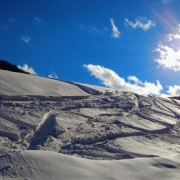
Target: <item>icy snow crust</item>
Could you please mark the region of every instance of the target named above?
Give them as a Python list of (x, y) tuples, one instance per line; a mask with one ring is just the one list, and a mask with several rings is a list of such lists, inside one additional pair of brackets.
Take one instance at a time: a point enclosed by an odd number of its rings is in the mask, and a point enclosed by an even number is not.
[(16, 73), (0, 70), (0, 167), (0, 179), (6, 179), (61, 179), (145, 179), (179, 179), (180, 161), (179, 152), (180, 154), (180, 125), (179, 121), (180, 115), (180, 102), (172, 99), (148, 96), (144, 96), (128, 92), (122, 92), (115, 90), (101, 88), (94, 86), (76, 83), (71, 83), (29, 75)]

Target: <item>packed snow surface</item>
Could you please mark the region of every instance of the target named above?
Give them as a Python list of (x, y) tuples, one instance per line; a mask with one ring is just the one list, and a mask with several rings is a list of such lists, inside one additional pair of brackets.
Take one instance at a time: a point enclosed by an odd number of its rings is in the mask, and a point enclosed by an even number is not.
[(35, 76), (33, 75), (24, 74), (0, 70), (0, 94), (5, 95), (32, 95), (39, 96), (37, 95), (44, 96), (80, 96), (87, 95), (87, 93), (86, 93), (76, 86), (71, 84), (60, 81), (53, 79)]
[(148, 158), (137, 158), (129, 160), (120, 160), (122, 161), (108, 160), (101, 161), (95, 160), (91, 160), (70, 156), (56, 153), (48, 151), (34, 151), (31, 150), (27, 151), (16, 152), (7, 153), (1, 152), (0, 165), (2, 177), (0, 178), (23, 180), (67, 180), (85, 180), (111, 180), (109, 179), (118, 180), (142, 180), (146, 179), (163, 180), (175, 180), (180, 178), (179, 167), (180, 169), (180, 155), (172, 155), (168, 157)]
[(180, 124), (179, 120), (180, 116), (180, 101), (172, 99), (141, 95), (129, 92), (121, 92), (121, 91), (77, 83), (67, 82), (30, 75), (16, 73), (0, 70), (0, 162), (0, 179), (16, 179), (20, 180), (43, 179), (106, 179), (179, 179), (180, 161)]

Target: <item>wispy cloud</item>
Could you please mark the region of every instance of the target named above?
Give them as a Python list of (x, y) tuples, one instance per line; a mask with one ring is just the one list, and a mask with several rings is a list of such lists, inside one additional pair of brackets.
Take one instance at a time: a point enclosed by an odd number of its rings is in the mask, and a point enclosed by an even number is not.
[(110, 19), (111, 24), (112, 28), (112, 37), (117, 38), (119, 38), (120, 34), (120, 32), (116, 26), (113, 19)]
[(34, 19), (33, 19), (36, 24), (40, 24), (43, 20), (38, 17), (34, 17)]
[(169, 3), (171, 0), (161, 0), (162, 3), (165, 4)]
[(89, 29), (90, 34), (91, 33), (95, 33), (100, 34), (105, 33), (103, 31), (98, 29), (97, 27), (93, 26), (92, 25)]
[(58, 77), (55, 72), (51, 71), (50, 73), (52, 73), (47, 76), (50, 78), (58, 79)]
[(135, 29), (138, 28), (140, 28), (144, 30), (145, 31), (151, 28), (152, 27), (154, 27), (156, 25), (154, 21), (150, 20), (148, 20), (144, 17), (140, 17), (140, 18), (135, 21), (136, 22), (129, 21), (126, 17), (125, 22), (125, 24), (130, 26)]
[(168, 34), (167, 37), (171, 37), (169, 40), (171, 41), (176, 39), (180, 39), (180, 24), (177, 24), (176, 27), (172, 28), (173, 29), (173, 33), (172, 34)]
[(96, 25), (86, 26), (82, 24), (80, 25), (79, 25), (78, 29), (82, 32), (87, 32), (93, 34), (105, 35), (106, 34), (109, 32), (108, 28), (104, 27), (103, 28), (101, 27), (102, 28), (98, 27), (94, 26)]
[(26, 43), (29, 43), (31, 41), (31, 37), (27, 36), (22, 36), (20, 37), (21, 41), (22, 41)]
[(17, 21), (17, 19), (13, 17), (11, 17), (7, 19), (4, 24), (0, 25), (0, 30), (2, 28), (4, 31), (13, 30), (14, 25)]
[(137, 93), (142, 94), (147, 94), (160, 95), (162, 90), (163, 90), (163, 87), (159, 81), (157, 79), (156, 83), (146, 82), (148, 81), (142, 82), (135, 76), (130, 76), (126, 79), (130, 80), (127, 83), (124, 78), (121, 77), (112, 70), (98, 65), (87, 64), (89, 65), (84, 65), (84, 67), (88, 69), (90, 71), (91, 75), (95, 76), (97, 79), (101, 80), (103, 84), (107, 87), (113, 88), (114, 89), (118, 89), (124, 91), (128, 91)]
[(37, 75), (36, 74), (36, 73), (33, 68), (28, 66), (27, 64), (23, 64), (23, 66), (20, 66), (19, 64), (18, 68), (30, 73), (31, 74)]
[(175, 71), (179, 71), (180, 69), (180, 25), (178, 25), (177, 28), (174, 28), (174, 33), (167, 34), (163, 41), (159, 43), (157, 48), (154, 51), (158, 53), (158, 57), (155, 61), (161, 66), (165, 68), (167, 68), (171, 69)]

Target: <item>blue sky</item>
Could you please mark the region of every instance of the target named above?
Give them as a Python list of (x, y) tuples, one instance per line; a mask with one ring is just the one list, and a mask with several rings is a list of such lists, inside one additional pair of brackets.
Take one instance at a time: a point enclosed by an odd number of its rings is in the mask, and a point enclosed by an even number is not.
[(84, 0), (55, 0), (51, 1), (47, 0), (9, 0), (7, 1), (0, 1), (0, 59), (6, 60), (24, 69), (41, 76), (58, 78), (64, 80), (79, 82), (110, 87), (117, 89), (155, 95), (180, 95), (180, 1), (178, 0)]

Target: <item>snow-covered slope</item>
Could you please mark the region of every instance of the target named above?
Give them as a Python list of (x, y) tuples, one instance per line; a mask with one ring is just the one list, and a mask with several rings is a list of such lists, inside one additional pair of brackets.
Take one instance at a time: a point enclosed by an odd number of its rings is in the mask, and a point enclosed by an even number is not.
[(71, 83), (29, 75), (10, 72), (0, 70), (0, 158), (1, 162), (0, 175), (2, 179), (8, 178), (9, 179), (179, 179), (180, 161), (178, 160), (180, 151), (180, 143), (179, 139), (180, 135), (180, 101), (172, 99), (148, 96), (144, 96), (128, 92), (122, 92), (111, 89), (105, 89), (90, 85)]
[(180, 179), (180, 175), (179, 171), (180, 165), (180, 155), (174, 155), (164, 158), (145, 158), (126, 160), (117, 161), (113, 160), (109, 161), (101, 161), (89, 160), (65, 155), (52, 152), (44, 151), (24, 151), (20, 152), (11, 152), (5, 153), (1, 152), (0, 161), (1, 175), (3, 171), (2, 179), (31, 180), (68, 180), (108, 180), (121, 180), (119, 179), (126, 180), (176, 180)]
[(32, 75), (25, 74), (12, 72), (8, 71), (0, 70), (0, 94), (5, 95), (27, 95), (54, 96), (80, 96), (87, 95), (87, 93), (86, 93), (76, 86), (68, 83), (52, 79), (40, 77)]

